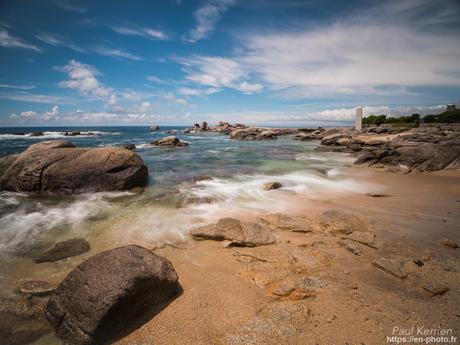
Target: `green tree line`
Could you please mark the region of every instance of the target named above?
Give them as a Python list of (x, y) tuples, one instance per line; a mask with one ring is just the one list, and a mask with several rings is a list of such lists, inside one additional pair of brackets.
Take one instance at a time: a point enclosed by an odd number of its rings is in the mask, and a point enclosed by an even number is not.
[(363, 118), (362, 123), (365, 125), (377, 125), (385, 124), (418, 125), (422, 120), (422, 123), (460, 123), (460, 109), (457, 109), (453, 111), (445, 111), (439, 114), (433, 114), (422, 116), (418, 114), (413, 114), (409, 116), (392, 117), (385, 115), (371, 115), (367, 117)]

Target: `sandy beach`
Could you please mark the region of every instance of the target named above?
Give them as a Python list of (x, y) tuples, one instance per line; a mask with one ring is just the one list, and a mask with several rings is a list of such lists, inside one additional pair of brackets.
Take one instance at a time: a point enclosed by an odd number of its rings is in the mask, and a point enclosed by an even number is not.
[[(352, 213), (364, 221), (369, 230), (376, 234), (376, 248), (360, 245), (361, 255), (355, 255), (337, 243), (342, 236), (328, 234), (321, 230), (305, 233), (276, 230), (277, 244), (251, 248), (223, 248), (220, 242), (188, 240), (176, 248), (168, 246), (154, 251), (172, 261), (185, 291), (156, 317), (117, 343), (120, 344), (355, 344), (358, 338), (361, 344), (386, 344), (388, 336), (393, 336), (394, 328), (408, 329), (414, 326), (437, 329), (451, 329), (454, 336), (459, 335), (460, 302), (459, 251), (442, 245), (437, 241), (446, 237), (459, 241), (460, 201), (460, 171), (410, 175), (400, 175), (367, 169), (352, 168), (353, 173), (364, 181), (373, 181), (385, 196), (349, 195), (312, 201), (290, 215), (316, 219), (325, 210), (336, 209)], [(310, 296), (303, 298), (292, 296), (283, 297), (272, 294), (278, 283), (290, 275), (319, 278), (322, 286)], [(405, 278), (397, 277), (372, 265), (376, 259), (393, 255), (404, 258)], [(434, 296), (422, 288), (428, 284), (448, 286), (448, 291)], [(421, 267), (416, 264), (417, 260), (424, 262)]]

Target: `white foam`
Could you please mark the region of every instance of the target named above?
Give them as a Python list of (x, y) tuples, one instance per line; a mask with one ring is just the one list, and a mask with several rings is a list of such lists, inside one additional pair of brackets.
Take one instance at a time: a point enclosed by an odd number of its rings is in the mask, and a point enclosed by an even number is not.
[[(44, 131), (43, 135), (37, 136), (33, 136), (31, 132), (23, 134), (25, 135), (11, 134), (0, 134), (0, 140), (23, 139), (39, 139), (44, 138), (48, 139), (65, 138), (90, 138), (98, 136), (109, 135), (120, 135), (120, 132), (114, 132), (92, 131), (80, 131), (81, 135), (65, 135), (66, 131)], [(70, 132), (72, 131), (67, 131)]]

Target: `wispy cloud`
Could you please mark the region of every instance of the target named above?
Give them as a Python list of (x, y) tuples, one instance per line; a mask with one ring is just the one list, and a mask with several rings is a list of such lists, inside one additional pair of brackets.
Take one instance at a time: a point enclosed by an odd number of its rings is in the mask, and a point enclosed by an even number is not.
[(236, 0), (209, 0), (194, 12), (194, 16), (196, 21), (196, 26), (188, 33), (184, 37), (185, 41), (193, 43), (197, 41), (208, 37), (214, 30), (222, 15), (227, 11), (229, 7), (235, 5)]
[(150, 28), (144, 27), (140, 27), (118, 26), (112, 26), (111, 29), (116, 32), (122, 35), (129, 36), (134, 36), (143, 37), (148, 39), (161, 40), (168, 40), (169, 36), (162, 31)]
[(61, 36), (52, 35), (48, 34), (39, 34), (35, 36), (35, 37), (39, 40), (49, 45), (54, 46), (62, 46), (81, 53), (85, 53), (86, 51), (82, 48), (70, 42), (68, 38)]
[(211, 56), (195, 56), (187, 59), (178, 59), (177, 61), (183, 65), (187, 80), (203, 86), (212, 87), (214, 92), (222, 88), (227, 88), (237, 90), (247, 94), (249, 94), (260, 91), (264, 88), (260, 83), (250, 83), (248, 80), (248, 70), (235, 60), (227, 58)]
[(23, 102), (30, 103), (54, 104), (52, 103), (66, 104), (73, 103), (73, 100), (67, 97), (60, 96), (56, 95), (46, 94), (34, 94), (23, 92), (19, 93), (0, 93), (0, 99), (4, 99)]
[(35, 88), (35, 85), (22, 85), (4, 84), (0, 84), (0, 88), (14, 89), (21, 90), (30, 90)]
[(109, 98), (113, 91), (114, 90), (102, 84), (97, 78), (100, 73), (92, 66), (81, 63), (75, 60), (72, 60), (66, 65), (58, 69), (66, 73), (67, 73), (67, 80), (62, 81), (58, 84), (62, 87), (77, 90), (82, 95), (99, 98)]
[(115, 49), (103, 47), (95, 48), (95, 52), (98, 54), (106, 56), (118, 58), (127, 59), (138, 61), (143, 60), (141, 57), (119, 49)]
[(28, 43), (22, 39), (11, 35), (6, 29), (2, 28), (0, 28), (0, 46), (8, 48), (15, 48), (32, 50), (37, 52), (41, 52), (41, 49), (35, 45)]
[(70, 12), (74, 12), (76, 13), (83, 14), (87, 12), (88, 11), (87, 8), (77, 5), (73, 4), (70, 0), (51, 0), (51, 1), (63, 10)]

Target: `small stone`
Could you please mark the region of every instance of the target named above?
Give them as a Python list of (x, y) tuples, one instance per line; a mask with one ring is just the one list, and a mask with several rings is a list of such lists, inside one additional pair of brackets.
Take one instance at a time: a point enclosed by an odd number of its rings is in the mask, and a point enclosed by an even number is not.
[(282, 187), (282, 184), (279, 182), (269, 182), (264, 184), (263, 187), (264, 190), (273, 190), (278, 189)]
[(366, 195), (371, 197), (378, 198), (384, 197), (388, 197), (391, 195), (386, 194), (376, 193), (366, 193)]
[(380, 258), (371, 263), (378, 268), (389, 274), (393, 275), (399, 278), (406, 278), (408, 275), (404, 267), (407, 260), (401, 257), (397, 256), (390, 257), (386, 257)]
[(447, 286), (442, 284), (434, 283), (426, 283), (422, 288), (427, 292), (433, 296), (442, 295), (451, 289)]

